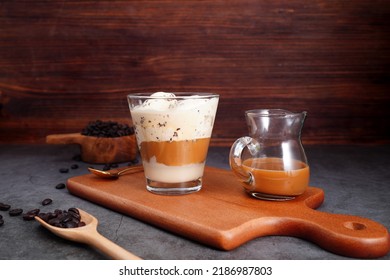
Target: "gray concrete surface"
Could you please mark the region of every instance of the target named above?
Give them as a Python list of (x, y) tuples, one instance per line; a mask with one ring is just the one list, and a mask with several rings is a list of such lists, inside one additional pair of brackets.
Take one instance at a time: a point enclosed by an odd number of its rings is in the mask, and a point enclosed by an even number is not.
[[(40, 208), (45, 212), (72, 207), (79, 207), (95, 215), (100, 221), (98, 228), (100, 233), (137, 255), (145, 259), (265, 259), (328, 259), (349, 259), (326, 251), (314, 244), (298, 238), (282, 236), (272, 236), (257, 238), (232, 251), (221, 251), (189, 240), (143, 222), (110, 210), (72, 195), (65, 189), (59, 190), (54, 187), (59, 183), (65, 183), (67, 178), (87, 173), (87, 168), (90, 164), (75, 161), (71, 158), (79, 153), (79, 147), (71, 145), (65, 146), (35, 145), (4, 145), (0, 146), (0, 201), (25, 210)], [(325, 192), (325, 200), (319, 211), (362, 216), (377, 221), (390, 229), (390, 146), (309, 146), (305, 148), (311, 169), (311, 186), (321, 187)], [(11, 217), (4, 211), (0, 211), (5, 223), (0, 228), (0, 260), (24, 260), (107, 259), (104, 255), (84, 245), (64, 240), (50, 233), (34, 221), (24, 221), (21, 216)], [(228, 148), (211, 148), (208, 157), (208, 165), (228, 169)], [(69, 169), (69, 173), (60, 173), (59, 168), (69, 168), (73, 164), (79, 164), (79, 169)], [(53, 204), (44, 207), (39, 204), (45, 198), (53, 198)], [(390, 259), (390, 253), (381, 259)], [(101, 168), (103, 165), (94, 165)]]

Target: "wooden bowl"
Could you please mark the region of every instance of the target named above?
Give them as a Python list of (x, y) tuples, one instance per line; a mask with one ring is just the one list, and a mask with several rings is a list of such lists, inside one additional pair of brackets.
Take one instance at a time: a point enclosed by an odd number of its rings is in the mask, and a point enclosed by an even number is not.
[(102, 137), (86, 136), (79, 133), (70, 133), (68, 134), (58, 134), (48, 135), (46, 138), (46, 143), (51, 144), (76, 144), (80, 145), (81, 153), (81, 157), (84, 162), (93, 163), (118, 163), (131, 161), (136, 159), (137, 155), (137, 146), (134, 133), (133, 135), (112, 138)]

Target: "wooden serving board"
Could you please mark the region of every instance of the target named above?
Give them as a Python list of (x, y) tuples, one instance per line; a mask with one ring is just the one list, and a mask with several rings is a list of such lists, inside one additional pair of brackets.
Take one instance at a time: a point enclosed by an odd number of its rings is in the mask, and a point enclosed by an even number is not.
[(321, 205), (324, 199), (323, 189), (311, 187), (302, 195), (294, 200), (282, 202), (273, 202), (258, 200), (247, 195), (231, 171), (206, 166), (202, 190), (193, 194), (178, 196), (164, 196), (152, 194), (146, 190), (143, 172), (123, 176), (116, 180), (102, 179), (90, 174), (70, 178), (67, 183), (68, 190), (75, 195), (175, 233), (219, 249), (228, 250), (234, 249), (248, 241), (261, 236), (278, 235), (293, 236), (308, 240), (331, 252), (346, 256), (360, 258), (376, 258), (386, 255), (390, 249), (390, 238), (388, 230), (382, 225), (366, 218), (354, 216), (327, 213), (313, 210)]

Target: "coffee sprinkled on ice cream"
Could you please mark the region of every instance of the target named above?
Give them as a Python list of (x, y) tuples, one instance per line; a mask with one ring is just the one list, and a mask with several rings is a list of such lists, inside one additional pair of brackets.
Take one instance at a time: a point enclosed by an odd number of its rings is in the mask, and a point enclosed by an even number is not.
[[(214, 119), (218, 103), (218, 98), (207, 99), (199, 95), (191, 96), (191, 99), (174, 99), (177, 97), (172, 93), (158, 92), (151, 95), (149, 99), (142, 104), (133, 108), (131, 113), (134, 125), (143, 129), (136, 129), (136, 135), (139, 144), (145, 141), (172, 141), (193, 140), (201, 138), (209, 138), (213, 127)], [(166, 99), (159, 99), (162, 97), (166, 97)]]
[(131, 108), (131, 114), (139, 147), (140, 148), (146, 176), (153, 179), (168, 182), (179, 182), (185, 180), (191, 180), (201, 177), (202, 175), (218, 103), (218, 97), (207, 97), (200, 95), (195, 95), (184, 97), (172, 93), (160, 92), (156, 92), (148, 97), (148, 99), (141, 104)]

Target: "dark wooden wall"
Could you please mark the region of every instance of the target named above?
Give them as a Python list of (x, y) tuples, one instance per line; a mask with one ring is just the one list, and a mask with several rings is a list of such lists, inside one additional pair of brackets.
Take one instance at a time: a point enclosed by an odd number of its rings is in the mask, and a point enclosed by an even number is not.
[(243, 0), (229, 1), (66, 1), (49, 0), (13, 1), (1, 0), (0, 5), (0, 143), (43, 143), (47, 134), (77, 132), (90, 120), (105, 119), (130, 121), (125, 95), (129, 92), (154, 91), (203, 91), (220, 93), (221, 99), (213, 136), (213, 145), (231, 145), (233, 140), (245, 134), (244, 110), (257, 108), (283, 108), (296, 111), (307, 110), (308, 115), (303, 132), (303, 141), (308, 144), (339, 143), (390, 143), (389, 122), (390, 86), (390, 1), (372, 0), (331, 1), (304, 0), (247, 1)]

